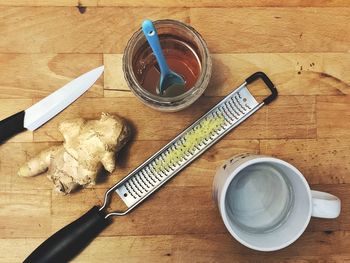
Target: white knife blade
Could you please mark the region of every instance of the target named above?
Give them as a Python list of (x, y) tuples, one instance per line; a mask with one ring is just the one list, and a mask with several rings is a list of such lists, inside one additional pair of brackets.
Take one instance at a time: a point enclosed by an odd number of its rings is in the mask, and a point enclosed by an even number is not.
[(91, 87), (101, 75), (104, 70), (104, 66), (100, 66), (84, 74), (73, 80), (43, 99), (38, 102), (29, 108), (25, 110), (24, 123), (24, 128), (33, 131), (45, 123), (63, 110), (73, 102), (77, 99)]
[(104, 71), (104, 67), (102, 66), (88, 72), (73, 80), (64, 86), (24, 111), (23, 110), (6, 118), (7, 119), (0, 120), (0, 144), (6, 141), (13, 136), (26, 130), (27, 129), (33, 131), (42, 125), (63, 110), (78, 98), (91, 87)]

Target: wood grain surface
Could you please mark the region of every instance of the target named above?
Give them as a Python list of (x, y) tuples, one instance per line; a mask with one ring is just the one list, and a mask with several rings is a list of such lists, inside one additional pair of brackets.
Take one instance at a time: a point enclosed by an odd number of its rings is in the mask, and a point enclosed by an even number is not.
[[(31, 251), (53, 233), (87, 211), (91, 206), (102, 204), (105, 191), (209, 109), (252, 73), (259, 70), (266, 72), (278, 87), (280, 96), (274, 103), (262, 109), (208, 151), (152, 197), (128, 216), (118, 218), (72, 262), (350, 262), (350, 74), (350, 2), (346, 0), (291, 0), (287, 1), (267, 0), (199, 0), (153, 0), (0, 0), (0, 119), (26, 108), (81, 74), (101, 64), (105, 64), (105, 73), (87, 93), (56, 117), (36, 131), (22, 133), (0, 147), (0, 263), (22, 262)], [(312, 219), (306, 231), (299, 240), (287, 248), (273, 253), (262, 253), (243, 247), (229, 235), (211, 198), (212, 183), (216, 168), (233, 155), (244, 152), (257, 153), (278, 157), (293, 164), (303, 173), (313, 189), (330, 192), (342, 200), (342, 213), (336, 220)], [(189, 108), (177, 113), (161, 113), (146, 107), (131, 93), (124, 79), (122, 68), (122, 54), (127, 41), (145, 18), (155, 19), (166, 18), (176, 19), (190, 24), (202, 34), (212, 54), (213, 72), (209, 87), (201, 98)], [(19, 178), (16, 174), (21, 164), (48, 146), (60, 144), (63, 138), (57, 130), (58, 122), (75, 117), (96, 118), (102, 111), (117, 114), (125, 118), (133, 130), (133, 139), (120, 154), (115, 172), (105, 177), (95, 186), (67, 196), (58, 195), (52, 192), (52, 185), (44, 175), (31, 178)], [(259, 99), (268, 93), (259, 86), (252, 91)]]

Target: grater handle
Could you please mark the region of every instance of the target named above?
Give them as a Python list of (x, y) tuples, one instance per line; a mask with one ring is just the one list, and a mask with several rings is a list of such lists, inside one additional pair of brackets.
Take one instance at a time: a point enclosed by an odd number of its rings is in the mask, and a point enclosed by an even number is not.
[(263, 100), (264, 104), (267, 105), (277, 98), (278, 94), (277, 88), (275, 86), (270, 79), (265, 73), (261, 72), (256, 72), (246, 79), (246, 84), (248, 85), (260, 78), (264, 81), (265, 85), (270, 89), (271, 93), (268, 97)]
[(106, 218), (106, 214), (102, 211), (99, 210), (99, 207), (95, 206), (78, 219), (63, 228), (50, 237), (45, 241), (28, 256), (24, 263), (40, 263), (67, 262), (75, 256), (89, 244), (111, 221), (110, 219)]

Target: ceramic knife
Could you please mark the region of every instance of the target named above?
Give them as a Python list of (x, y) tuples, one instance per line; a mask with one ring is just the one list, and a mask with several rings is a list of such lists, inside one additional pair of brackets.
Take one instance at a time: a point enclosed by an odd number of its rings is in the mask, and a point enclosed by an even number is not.
[(84, 74), (73, 80), (27, 109), (19, 112), (5, 119), (0, 121), (0, 144), (4, 142), (11, 137), (26, 130), (34, 131), (63, 110), (89, 89), (102, 74), (104, 70), (104, 66), (100, 66)]

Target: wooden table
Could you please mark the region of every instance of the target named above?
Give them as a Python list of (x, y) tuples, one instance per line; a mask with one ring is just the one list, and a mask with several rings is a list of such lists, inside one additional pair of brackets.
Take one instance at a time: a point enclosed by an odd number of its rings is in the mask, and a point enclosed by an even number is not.
[[(0, 8), (0, 119), (24, 109), (86, 71), (102, 64), (106, 67), (104, 76), (81, 98), (54, 119), (33, 133), (23, 133), (0, 147), (0, 262), (20, 262), (39, 244), (54, 232), (81, 215), (95, 204), (101, 204), (104, 191), (201, 115), (253, 72), (261, 70), (267, 73), (279, 88), (280, 96), (272, 105), (264, 108), (208, 151), (143, 205), (126, 217), (116, 219), (74, 262), (302, 262), (342, 262), (350, 260), (350, 136), (350, 2), (346, 0), (297, 0), (289, 1), (267, 0), (200, 0), (157, 1), (137, 0), (81, 0), (78, 7), (78, 0), (1, 0)], [(274, 253), (261, 253), (243, 247), (228, 234), (211, 199), (211, 187), (215, 170), (225, 159), (242, 152), (267, 154), (289, 161), (303, 172), (314, 189), (327, 191), (340, 197), (342, 201), (342, 213), (337, 220), (313, 219), (304, 235), (290, 247)], [(145, 18), (155, 19), (168, 18), (181, 20), (195, 27), (207, 42), (213, 58), (213, 76), (206, 94), (188, 109), (177, 113), (160, 113), (146, 107), (131, 94), (123, 78), (121, 66), (122, 53), (127, 41)], [(68, 196), (61, 196), (52, 192), (50, 183), (44, 175), (29, 179), (18, 178), (16, 173), (20, 164), (46, 147), (59, 143), (63, 140), (56, 127), (60, 121), (75, 117), (96, 118), (102, 111), (118, 114), (128, 120), (134, 133), (132, 141), (122, 152), (118, 161), (118, 169), (96, 186)], [(258, 91), (257, 95), (264, 96), (264, 92)]]

